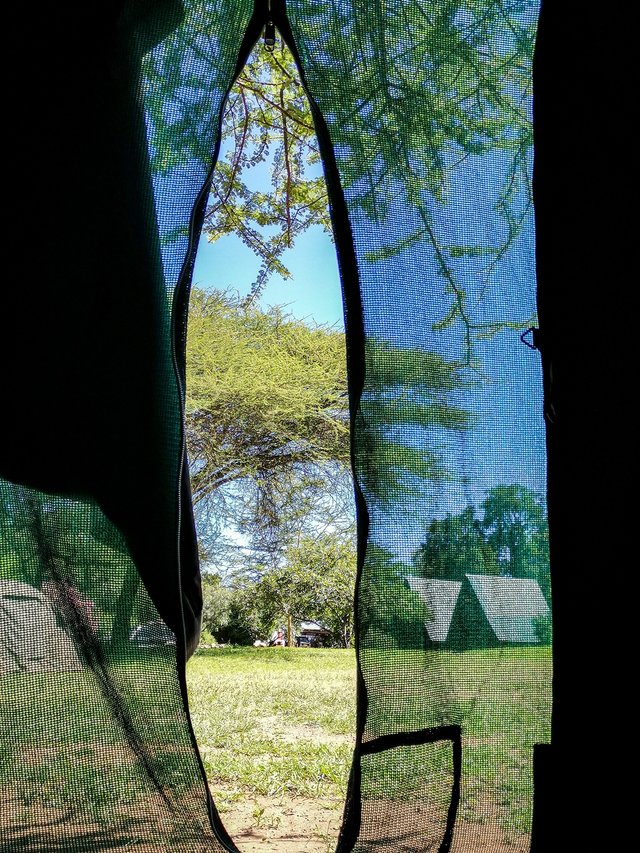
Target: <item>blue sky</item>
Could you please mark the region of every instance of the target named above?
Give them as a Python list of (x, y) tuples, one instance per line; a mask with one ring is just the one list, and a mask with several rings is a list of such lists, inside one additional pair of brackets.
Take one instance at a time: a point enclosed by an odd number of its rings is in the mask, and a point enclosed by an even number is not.
[[(293, 276), (286, 280), (274, 273), (270, 278), (260, 301), (263, 306), (286, 305), (288, 312), (298, 319), (341, 328), (344, 326), (341, 288), (335, 247), (331, 238), (320, 226), (312, 226), (297, 238), (293, 247), (285, 252), (281, 260)], [(193, 279), (194, 284), (205, 288), (230, 289), (246, 295), (258, 273), (261, 261), (234, 235), (228, 235), (210, 244), (203, 235), (199, 243)], [(271, 185), (270, 163), (257, 163), (243, 174), (243, 179), (250, 190), (265, 192)], [(323, 172), (319, 164), (307, 168), (307, 177), (312, 178), (321, 176)], [(218, 160), (224, 160), (232, 145), (223, 142)]]
[[(492, 340), (478, 345), (478, 353), (488, 369), (480, 388), (460, 393), (455, 402), (477, 413), (476, 427), (467, 433), (444, 436), (442, 446), (449, 468), (457, 474), (451, 481), (431, 486), (432, 499), (403, 511), (399, 506), (376, 527), (384, 544), (406, 561), (423, 538), (425, 522), (448, 512), (455, 513), (472, 503), (479, 505), (489, 489), (498, 484), (520, 483), (539, 493), (545, 494), (545, 441), (539, 354), (521, 345), (519, 330), (505, 330)], [(403, 291), (398, 283), (412, 280), (416, 260), (407, 252), (377, 265), (377, 272), (363, 294), (367, 316), (378, 319), (379, 327), (394, 344), (435, 349), (450, 358), (459, 357), (459, 331), (435, 334), (431, 330), (432, 317), (422, 316), (426, 307), (439, 316), (442, 285), (435, 274), (420, 293), (415, 286)], [(259, 300), (263, 306), (280, 305), (298, 319), (340, 328), (343, 324), (342, 296), (335, 247), (329, 236), (319, 226), (308, 229), (281, 258), (293, 275), (286, 281), (274, 273)], [(248, 293), (260, 267), (260, 261), (236, 236), (228, 235), (211, 244), (200, 238), (193, 279), (195, 286)], [(532, 217), (503, 270), (499, 270), (484, 300), (490, 313), (510, 314), (509, 302), (521, 300), (524, 313), (535, 310), (535, 295)], [(448, 215), (455, 228), (469, 226), (488, 203), (485, 197), (488, 165), (471, 162), (466, 176), (458, 172), (458, 199), (451, 198)], [(256, 166), (247, 180), (249, 188), (263, 191), (271, 184), (268, 166)], [(365, 245), (359, 246), (357, 214), (353, 222), (356, 248), (363, 257), (368, 229), (364, 228)], [(465, 276), (470, 282), (478, 277), (472, 266)], [(368, 264), (361, 260), (361, 274), (368, 278)], [(485, 212), (487, 223), (492, 216)]]
[[(449, 461), (458, 467), (459, 479), (433, 487), (432, 514), (440, 516), (447, 512), (458, 512), (470, 503), (478, 504), (494, 484), (519, 482), (543, 494), (545, 489), (544, 433), (539, 358), (538, 353), (517, 345), (513, 350), (519, 358), (515, 363), (503, 363), (504, 374), (514, 372), (520, 379), (514, 383), (499, 377), (498, 387), (488, 390), (486, 409), (475, 430), (459, 436), (449, 443)], [(293, 274), (289, 281), (275, 275), (270, 279), (261, 299), (263, 305), (287, 305), (288, 312), (300, 319), (341, 327), (343, 321), (341, 288), (334, 244), (320, 227), (314, 227), (300, 237), (282, 259)], [(246, 295), (259, 269), (259, 260), (236, 236), (227, 236), (212, 244), (201, 237), (194, 274), (194, 284), (205, 288), (232, 289)], [(412, 552), (423, 539), (425, 517), (397, 512), (380, 527), (387, 531), (383, 543), (401, 558), (408, 561)], [(399, 305), (396, 319), (398, 336), (409, 335), (417, 319)], [(519, 332), (505, 333), (518, 341)]]
[[(275, 273), (270, 280), (260, 301), (264, 305), (287, 305), (289, 313), (298, 318), (328, 325), (343, 325), (342, 297), (335, 248), (331, 240), (321, 227), (315, 225), (298, 238), (294, 247), (285, 253), (283, 261), (292, 273), (292, 279), (285, 280)], [(258, 272), (260, 264), (259, 260), (234, 234), (220, 238), (216, 243), (208, 243), (205, 237), (201, 237), (198, 250), (193, 279), (194, 285), (209, 288), (237, 290), (242, 295), (247, 293)]]

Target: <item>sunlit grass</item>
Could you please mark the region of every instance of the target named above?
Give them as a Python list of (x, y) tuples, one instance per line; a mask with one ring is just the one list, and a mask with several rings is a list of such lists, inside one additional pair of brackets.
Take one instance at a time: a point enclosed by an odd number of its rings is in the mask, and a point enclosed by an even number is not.
[[(340, 816), (353, 752), (355, 720), (355, 656), (353, 650), (230, 648), (199, 651), (188, 664), (188, 682), (194, 727), (216, 804), (223, 812), (257, 797), (320, 803)], [(377, 675), (376, 691), (370, 698), (369, 735), (458, 722), (463, 728), (463, 773), (459, 820), (469, 824), (490, 822), (503, 827), (507, 836), (528, 833), (531, 817), (533, 744), (548, 740), (550, 703), (550, 653), (548, 648), (513, 648), (463, 653), (403, 651), (363, 653), (364, 672)], [(63, 808), (71, 801), (77, 802), (92, 820), (109, 822), (110, 808), (130, 809), (153, 793), (145, 770), (124, 742), (107, 704), (98, 700), (93, 676), (87, 672), (17, 674), (4, 677), (4, 701), (0, 703), (0, 722), (6, 733), (0, 764), (0, 781), (25, 808)], [(183, 797), (198, 782), (183, 717), (165, 695), (176, 674), (169, 653), (143, 665), (122, 661), (111, 672), (127, 697), (127, 711), (145, 731), (149, 760), (170, 796)], [(443, 744), (439, 749), (391, 750), (369, 759), (363, 785), (364, 797), (408, 802), (430, 774), (435, 774), (431, 798), (439, 803), (450, 795), (449, 747)], [(273, 818), (263, 799), (258, 800), (256, 821), (266, 824)]]
[(343, 799), (345, 793), (355, 734), (355, 654), (350, 650), (294, 649), (237, 649), (199, 651), (188, 665), (188, 680), (192, 718), (207, 774), (214, 792), (217, 786), (221, 788), (223, 799), (230, 791), (273, 796), (283, 795)]
[[(234, 648), (200, 651), (188, 665), (188, 681), (194, 726), (212, 789), (224, 810), (230, 803), (252, 795), (307, 797), (343, 801), (352, 757), (355, 720), (355, 656), (351, 650), (279, 649)], [(415, 729), (440, 724), (459, 723), (463, 728), (463, 782), (460, 817), (473, 823), (495, 820), (514, 833), (528, 833), (531, 819), (532, 744), (548, 740), (550, 704), (550, 652), (548, 648), (513, 648), (462, 653), (397, 651), (362, 656), (365, 669), (375, 667), (380, 678), (378, 688), (389, 695), (371, 706), (372, 735)], [(420, 750), (415, 752), (415, 766), (393, 769), (394, 763), (412, 761), (409, 754), (382, 753), (376, 760), (388, 771), (366, 779), (365, 796), (404, 799), (407, 795), (405, 779), (419, 780), (435, 769), (421, 766)], [(448, 750), (441, 750), (442, 773), (449, 770)]]

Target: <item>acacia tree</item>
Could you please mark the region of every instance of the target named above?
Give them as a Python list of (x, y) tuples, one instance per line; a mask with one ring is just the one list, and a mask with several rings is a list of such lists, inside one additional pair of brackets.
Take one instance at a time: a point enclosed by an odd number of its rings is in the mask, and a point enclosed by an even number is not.
[[(497, 0), (468, 3), (454, 2), (408, 23), (398, 43), (386, 20), (372, 33), (366, 62), (340, 73), (341, 48), (328, 37), (322, 48), (337, 60), (315, 64), (318, 90), (334, 91), (338, 73), (342, 92), (332, 133), (334, 145), (352, 152), (342, 178), (352, 205), (376, 222), (383, 222), (392, 199), (377, 189), (387, 180), (395, 181), (419, 223), (414, 231), (366, 256), (369, 261), (387, 259), (421, 242), (429, 245), (450, 306), (433, 328), (443, 330), (459, 322), (464, 330), (465, 363), (471, 363), (474, 342), (506, 328), (523, 328), (533, 317), (488, 318), (469, 296), (458, 266), (461, 258), (485, 259), (480, 276), (486, 287), (492, 273), (526, 225), (532, 205), (529, 174), (532, 133), (528, 104), (534, 29), (525, 9), (510, 19), (512, 43), (495, 37), (503, 25), (504, 9)], [(281, 40), (272, 52), (257, 45), (235, 83), (223, 117), (222, 141), (227, 153), (218, 163), (204, 222), (204, 232), (211, 241), (234, 232), (262, 261), (249, 299), (257, 297), (273, 272), (289, 277), (282, 255), (309, 226), (316, 224), (331, 234), (327, 188), (318, 168), (320, 157), (311, 110), (294, 58)], [(494, 198), (494, 209), (501, 223), (495, 243), (454, 242), (439, 232), (434, 210), (447, 205), (453, 173), (464, 160), (486, 155), (500, 159), (503, 181)], [(258, 164), (270, 166), (271, 186), (265, 190), (251, 189), (251, 174)], [(340, 32), (338, 39), (363, 38), (352, 21), (353, 32)], [(407, 111), (406, 104), (421, 104), (419, 109)], [(423, 115), (429, 115), (429, 128), (424, 127)]]
[[(353, 523), (344, 333), (321, 327), (312, 327), (284, 315), (279, 308), (263, 310), (227, 293), (193, 290), (187, 344), (187, 442), (196, 512), (214, 524), (210, 539), (214, 539), (220, 524), (232, 525), (253, 537), (260, 550), (281, 553), (283, 547), (302, 531), (349, 530)], [(468, 429), (472, 423), (469, 413), (449, 402), (450, 393), (462, 386), (460, 367), (436, 355), (414, 348), (408, 349), (369, 339), (367, 390), (361, 403), (358, 457), (367, 460), (359, 474), (370, 500), (380, 503), (415, 493), (446, 473), (438, 452), (423, 442), (419, 448), (399, 427), (455, 431)]]
[[(352, 208), (375, 223), (383, 223), (393, 201), (400, 194), (416, 225), (412, 230), (376, 250), (370, 260), (400, 253), (419, 243), (429, 246), (448, 306), (435, 325), (439, 330), (459, 324), (463, 332), (465, 363), (471, 363), (474, 343), (507, 327), (531, 325), (532, 317), (487, 316), (485, 295), (492, 273), (527, 224), (531, 208), (530, 171), (532, 128), (529, 108), (536, 11), (534, 0), (450, 0), (408, 13), (400, 3), (394, 14), (384, 15), (379, 2), (347, 10), (332, 9), (332, 26), (326, 27), (324, 11), (318, 19), (318, 52), (303, 59), (317, 97), (339, 92), (330, 104), (333, 149), (350, 152), (340, 177)], [(238, 234), (263, 262), (252, 292), (255, 298), (273, 270), (287, 275), (282, 254), (311, 223), (329, 229), (326, 189), (316, 167), (319, 159), (311, 112), (294, 61), (281, 41), (271, 53), (258, 43), (232, 90), (222, 128), (222, 141), (229, 149), (220, 162), (205, 217), (205, 233), (213, 240), (227, 233)], [(163, 177), (193, 159), (210, 166), (212, 91), (224, 91), (235, 57), (232, 44), (214, 38), (220, 9), (207, 2), (199, 12), (203, 18), (175, 31), (143, 63), (152, 170)], [(488, 155), (501, 175), (490, 202), (498, 219), (494, 239), (453, 238), (442, 230), (436, 211), (446, 208), (458, 166)], [(271, 168), (271, 187), (264, 192), (251, 189), (250, 170), (260, 163)], [(480, 283), (479, 292), (467, 293), (468, 282), (460, 271), (460, 258), (481, 263), (474, 276)], [(184, 226), (162, 238), (184, 237)]]
[(209, 522), (210, 539), (214, 541), (222, 526), (234, 526), (268, 551), (310, 522), (348, 528), (353, 521), (349, 480), (349, 425), (346, 394), (346, 372), (343, 333), (323, 327), (313, 327), (286, 316), (280, 308), (262, 310), (227, 293), (192, 290), (187, 353), (186, 429), (194, 502), (201, 519)]
[[(332, 235), (326, 184), (320, 168), (320, 154), (308, 100), (301, 84), (294, 59), (282, 42), (275, 51), (267, 51), (260, 45), (253, 51), (233, 87), (223, 116), (222, 142), (227, 154), (218, 161), (203, 224), (203, 232), (211, 243), (228, 234), (236, 234), (260, 259), (261, 265), (249, 298), (250, 302), (260, 294), (273, 272), (289, 279), (291, 273), (283, 261), (283, 253), (293, 246), (297, 238), (312, 225), (320, 225), (327, 234)], [(252, 170), (262, 163), (270, 168), (270, 184), (259, 190), (251, 188)]]
[(334, 461), (345, 463), (348, 458), (348, 420), (346, 412), (346, 373), (343, 334), (320, 326), (313, 327), (285, 316), (280, 308), (261, 309), (245, 305), (228, 293), (202, 291), (194, 288), (191, 299), (187, 348), (187, 424), (194, 496), (196, 502), (219, 487), (247, 476), (263, 481), (299, 463)]

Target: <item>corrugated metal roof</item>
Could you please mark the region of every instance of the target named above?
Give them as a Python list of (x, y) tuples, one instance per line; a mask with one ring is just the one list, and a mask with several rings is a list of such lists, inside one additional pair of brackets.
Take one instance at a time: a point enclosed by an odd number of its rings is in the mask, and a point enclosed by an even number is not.
[(468, 574), (466, 576), (498, 640), (503, 642), (524, 643), (535, 643), (539, 642), (533, 621), (534, 617), (543, 616), (550, 612), (538, 583), (532, 579), (509, 578), (505, 577)]
[(300, 621), (300, 629), (301, 633), (309, 632), (313, 631), (320, 632), (328, 632), (329, 630), (327, 627), (320, 623), (313, 621)]
[(410, 589), (421, 597), (433, 615), (431, 619), (425, 621), (425, 627), (430, 639), (435, 642), (442, 642), (446, 641), (462, 584), (460, 581), (454, 581), (407, 576), (405, 579)]

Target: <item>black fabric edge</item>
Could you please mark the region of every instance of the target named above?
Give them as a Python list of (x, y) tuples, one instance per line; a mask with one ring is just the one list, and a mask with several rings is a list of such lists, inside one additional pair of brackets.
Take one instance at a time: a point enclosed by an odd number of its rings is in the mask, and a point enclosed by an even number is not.
[[(184, 422), (184, 389), (186, 365), (186, 341), (189, 299), (194, 268), (199, 240), (206, 207), (206, 202), (220, 152), (222, 117), (228, 96), (258, 37), (262, 27), (254, 10), (238, 53), (238, 57), (231, 82), (222, 100), (218, 118), (218, 129), (216, 143), (211, 156), (211, 165), (201, 189), (196, 199), (190, 216), (188, 246), (180, 273), (173, 293), (171, 329), (175, 373), (180, 392), (181, 416), (181, 448), (180, 471), (178, 480), (180, 516), (179, 521), (180, 535), (195, 541), (196, 534), (191, 501), (182, 499), (185, 489), (184, 480), (187, 468)], [(194, 574), (200, 574), (197, 556), (197, 547), (193, 548), (195, 564), (192, 568)], [(184, 572), (181, 562), (179, 573), (181, 579)], [(185, 637), (184, 646), (188, 656), (188, 644)], [(181, 601), (184, 628), (184, 601)], [(184, 509), (188, 507), (189, 517), (185, 518)], [(182, 553), (186, 549), (183, 541)]]
[(437, 853), (449, 853), (451, 847), (460, 798), (462, 765), (462, 733), (460, 725), (450, 725), (380, 736), (361, 745), (358, 756), (378, 754), (385, 751), (400, 747), (411, 747), (446, 741), (450, 741), (452, 745), (452, 762), (453, 778), (451, 796), (443, 837)]
[[(192, 598), (186, 597), (181, 581), (188, 576), (181, 558), (185, 557), (189, 560), (188, 578), (192, 586), (200, 587), (200, 573), (193, 508), (188, 483), (184, 415), (186, 360), (186, 343), (189, 301), (193, 272), (209, 191), (220, 152), (222, 117), (229, 93), (261, 32), (263, 23), (255, 6), (241, 44), (231, 82), (222, 100), (218, 117), (216, 141), (211, 157), (211, 166), (191, 211), (189, 226), (188, 246), (173, 295), (171, 318), (171, 345), (180, 406), (180, 433), (181, 455), (178, 477), (178, 521), (180, 562), (179, 566), (180, 602), (185, 646), (187, 659), (194, 652), (198, 642), (200, 621), (197, 604)], [(189, 495), (184, 494), (188, 487)]]
[(533, 749), (533, 806), (530, 853), (544, 853), (549, 850), (549, 844), (551, 843), (547, 823), (553, 800), (552, 792), (553, 786), (554, 753), (551, 744), (534, 744)]
[(460, 800), (461, 786), (462, 762), (462, 753), (461, 730), (460, 726), (453, 726), (458, 731), (452, 741), (453, 779), (452, 790), (444, 836), (438, 853), (449, 853), (452, 844), (458, 809)]
[[(179, 553), (184, 553), (186, 538), (192, 541), (196, 534), (191, 500), (183, 500), (184, 478), (188, 479), (184, 424), (184, 387), (186, 356), (186, 340), (189, 299), (194, 265), (206, 207), (206, 202), (220, 152), (222, 117), (229, 94), (261, 32), (264, 23), (256, 0), (253, 11), (239, 49), (235, 68), (228, 88), (221, 102), (218, 117), (218, 130), (212, 156), (210, 169), (193, 206), (189, 226), (188, 247), (173, 295), (172, 312), (172, 346), (176, 379), (180, 390), (182, 451), (178, 481), (178, 528), (180, 540)], [(184, 600), (181, 593), (181, 608), (184, 632), (181, 645), (177, 644), (176, 653), (177, 674), (190, 738), (205, 789), (208, 814), (211, 827), (219, 843), (231, 853), (240, 853), (224, 825), (214, 802), (191, 719), (186, 678), (186, 663), (189, 656), (185, 621)], [(196, 542), (190, 550), (195, 554), (195, 566), (191, 566), (192, 575), (200, 579), (200, 572)], [(182, 585), (183, 567), (180, 563), (179, 576)]]
[[(535, 255), (543, 366), (546, 373), (545, 410), (553, 415), (547, 424), (549, 546), (553, 608), (553, 700), (550, 745), (534, 746), (534, 820), (532, 850), (542, 853), (570, 850), (626, 851), (632, 826), (627, 787), (632, 741), (628, 723), (629, 703), (619, 698), (633, 668), (624, 628), (636, 622), (635, 597), (619, 593), (629, 585), (629, 555), (636, 552), (636, 501), (616, 501), (617, 495), (633, 494), (637, 486), (632, 460), (636, 452), (636, 420), (629, 391), (637, 385), (637, 345), (630, 273), (636, 266), (637, 233), (627, 212), (632, 199), (625, 116), (635, 93), (631, 92), (626, 38), (620, 26), (622, 3), (601, 7), (541, 0), (533, 67), (533, 120), (534, 142), (533, 190), (536, 230)], [(594, 668), (594, 656), (585, 642), (585, 614), (615, 614), (615, 649), (605, 665)]]
[(414, 746), (448, 740), (461, 743), (461, 728), (458, 724), (448, 726), (432, 727), (423, 729), (380, 736), (361, 745), (359, 752), (363, 755), (377, 753), (398, 747), (407, 746)]
[[(310, 92), (301, 58), (287, 14), (285, 0), (271, 0), (271, 14), (276, 27), (293, 56), (299, 71), (302, 84), (310, 104), (330, 202), (330, 210), (342, 288), (347, 349), (346, 353), (350, 412), (351, 466), (353, 475), (357, 533), (357, 566), (354, 597), (354, 630), (357, 673), (356, 722), (356, 747), (350, 773), (344, 813), (337, 846), (338, 853), (349, 853), (357, 842), (361, 820), (361, 772), (358, 754), (367, 717), (368, 697), (360, 660), (358, 598), (369, 533), (369, 514), (365, 498), (357, 480), (355, 444), (356, 424), (360, 401), (365, 381), (365, 337), (359, 273), (352, 230), (333, 145), (328, 127), (320, 109)], [(263, 0), (262, 9), (266, 15), (267, 3)]]

